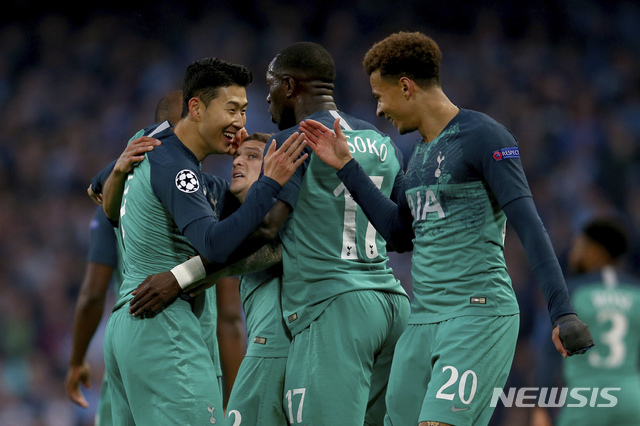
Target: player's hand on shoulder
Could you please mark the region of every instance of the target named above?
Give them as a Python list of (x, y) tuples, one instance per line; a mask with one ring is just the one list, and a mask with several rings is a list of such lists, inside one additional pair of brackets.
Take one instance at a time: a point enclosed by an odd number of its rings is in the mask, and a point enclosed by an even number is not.
[(308, 157), (307, 153), (302, 153), (306, 143), (304, 135), (296, 132), (284, 141), (280, 148), (276, 149), (276, 141), (272, 140), (264, 159), (264, 175), (273, 179), (283, 186), (291, 177), (295, 171)]
[(561, 317), (555, 322), (552, 333), (552, 339), (558, 352), (564, 357), (585, 353), (587, 350), (594, 346), (594, 343), (588, 326), (583, 322), (574, 314), (568, 314)]
[(129, 313), (136, 317), (145, 318), (152, 317), (165, 307), (171, 304), (177, 298), (181, 291), (181, 288), (171, 270), (161, 273), (148, 276), (132, 293), (134, 297), (130, 301)]
[(350, 152), (346, 137), (342, 131), (340, 124), (340, 119), (335, 119), (333, 131), (320, 122), (311, 119), (307, 119), (300, 123), (299, 130), (304, 134), (309, 146), (320, 159), (327, 164), (335, 169), (339, 170), (353, 158)]
[(157, 146), (161, 145), (161, 142), (157, 139), (145, 136), (142, 136), (131, 141), (127, 146), (118, 159), (114, 167), (114, 172), (125, 174), (129, 173), (133, 168), (135, 164), (144, 160), (146, 153), (153, 150)]

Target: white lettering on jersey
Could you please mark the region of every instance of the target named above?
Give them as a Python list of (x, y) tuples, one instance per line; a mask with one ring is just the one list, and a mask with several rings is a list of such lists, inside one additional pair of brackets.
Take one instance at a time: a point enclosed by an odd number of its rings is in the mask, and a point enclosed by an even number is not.
[(421, 191), (416, 191), (415, 196), (415, 200), (411, 194), (407, 194), (407, 200), (414, 220), (426, 219), (427, 214), (437, 212), (439, 217), (442, 218), (446, 217), (445, 213), (432, 190), (426, 190), (424, 197), (424, 204), (423, 201)]
[(363, 138), (360, 136), (356, 136), (352, 138), (352, 135), (346, 135), (347, 141), (349, 148), (350, 153), (355, 153), (357, 151), (361, 153), (368, 153), (377, 156), (382, 163), (386, 160), (388, 153), (388, 146), (382, 142), (368, 138)]

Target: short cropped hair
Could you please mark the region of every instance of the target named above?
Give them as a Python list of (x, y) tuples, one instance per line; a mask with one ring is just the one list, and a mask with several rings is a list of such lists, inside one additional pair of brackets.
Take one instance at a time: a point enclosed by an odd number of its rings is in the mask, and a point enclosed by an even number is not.
[(157, 103), (155, 114), (155, 122), (158, 123), (168, 120), (172, 125), (176, 125), (179, 120), (183, 115), (183, 105), (184, 103), (181, 91), (176, 90), (168, 93)]
[(325, 82), (333, 83), (336, 77), (336, 69), (334, 61), (332, 57), (326, 49), (317, 43), (309, 42), (297, 42), (285, 48), (278, 54), (273, 62), (272, 67), (272, 71), (282, 74), (290, 74), (295, 78), (304, 78), (310, 80), (318, 80)]
[(265, 143), (266, 144), (269, 140), (269, 139), (273, 134), (262, 133), (258, 132), (254, 132), (254, 133), (248, 135), (244, 140), (245, 141), (254, 140)]
[(370, 75), (378, 69), (382, 78), (400, 78), (404, 76), (416, 81), (421, 86), (440, 86), (440, 66), (442, 54), (436, 42), (431, 38), (419, 32), (399, 32), (391, 35), (373, 45), (366, 54), (363, 61), (363, 65), (367, 74)]
[(234, 86), (247, 87), (252, 81), (252, 73), (248, 68), (242, 65), (230, 63), (217, 58), (207, 58), (194, 62), (187, 67), (183, 82), (184, 106), (188, 109), (187, 104), (189, 100), (194, 97), (199, 97), (207, 106), (210, 101), (218, 96), (220, 88)]
[(603, 247), (613, 259), (617, 259), (627, 251), (628, 247), (628, 239), (624, 228), (616, 221), (608, 219), (597, 219), (590, 222), (584, 226), (582, 232), (587, 238)]

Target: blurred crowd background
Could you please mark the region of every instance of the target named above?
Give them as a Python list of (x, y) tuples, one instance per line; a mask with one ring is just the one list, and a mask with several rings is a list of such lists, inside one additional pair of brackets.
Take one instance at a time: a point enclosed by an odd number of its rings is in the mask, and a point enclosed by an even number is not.
[[(633, 1), (552, 0), (527, 2), (450, 0), (445, 2), (364, 0), (295, 2), (291, 0), (216, 2), (157, 2), (95, 2), (45, 10), (29, 1), (12, 2), (0, 19), (0, 106), (5, 121), (0, 126), (0, 425), (92, 425), (102, 371), (102, 328), (93, 340), (88, 359), (93, 368), (93, 388), (86, 393), (92, 406), (86, 410), (71, 405), (62, 385), (67, 369), (75, 301), (83, 273), (89, 236), (88, 225), (95, 206), (85, 193), (92, 177), (121, 152), (132, 133), (152, 123), (155, 106), (164, 93), (181, 88), (182, 72), (191, 61), (212, 56), (247, 65), (254, 73), (254, 83), (249, 87), (248, 131), (275, 132), (267, 111), (265, 71), (273, 56), (292, 41), (315, 41), (329, 49), (339, 70), (335, 96), (340, 109), (371, 121), (390, 134), (408, 158), (419, 133), (399, 137), (389, 123), (375, 116), (375, 102), (360, 61), (372, 43), (395, 31), (422, 31), (437, 40), (444, 54), (441, 79), (444, 92), (460, 107), (481, 110), (507, 126), (518, 138), (524, 167), (539, 211), (564, 269), (571, 238), (587, 218), (603, 214), (618, 214), (633, 233), (633, 245), (623, 267), (639, 273), (640, 177), (640, 3)], [(509, 229), (506, 240), (508, 265), (522, 310), (520, 340), (508, 386), (531, 386), (538, 328), (549, 321), (541, 291), (534, 281), (518, 237)], [(491, 425), (525, 425), (528, 409), (498, 409)], [(410, 290), (410, 256), (392, 254), (392, 266), (405, 287)], [(204, 170), (229, 177), (231, 157), (205, 159)]]

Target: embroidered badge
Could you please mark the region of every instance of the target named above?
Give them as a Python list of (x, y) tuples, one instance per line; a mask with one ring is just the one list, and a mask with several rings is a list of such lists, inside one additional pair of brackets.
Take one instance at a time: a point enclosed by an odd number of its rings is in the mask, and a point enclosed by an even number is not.
[(181, 171), (176, 175), (175, 182), (178, 189), (183, 192), (188, 193), (192, 193), (197, 192), (200, 186), (199, 181), (195, 173), (190, 170), (186, 169)]
[(435, 171), (434, 175), (435, 175), (436, 178), (439, 178), (441, 175), (441, 164), (443, 160), (444, 162), (445, 156), (441, 156), (441, 152), (439, 152), (437, 157), (438, 167)]
[(520, 157), (519, 148), (517, 147), (511, 147), (509, 148), (503, 148), (492, 153), (492, 156), (495, 162), (503, 160), (503, 159), (518, 158)]

